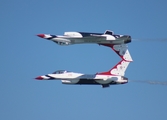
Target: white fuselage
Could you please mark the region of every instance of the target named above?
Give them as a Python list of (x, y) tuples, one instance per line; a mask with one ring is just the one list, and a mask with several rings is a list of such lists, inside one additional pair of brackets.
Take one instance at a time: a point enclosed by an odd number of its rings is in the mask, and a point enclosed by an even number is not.
[(86, 84), (86, 81), (90, 82), (92, 80), (96, 82), (98, 84), (111, 84), (109, 83), (113, 82), (117, 84), (121, 84), (126, 83), (129, 81), (122, 78), (124, 77), (120, 76), (104, 75), (99, 75), (85, 74), (70, 72), (66, 73), (60, 74), (49, 74), (46, 76), (41, 76), (46, 80), (52, 78), (56, 80), (62, 80), (62, 83), (67, 84), (77, 84), (79, 81), (84, 80)]

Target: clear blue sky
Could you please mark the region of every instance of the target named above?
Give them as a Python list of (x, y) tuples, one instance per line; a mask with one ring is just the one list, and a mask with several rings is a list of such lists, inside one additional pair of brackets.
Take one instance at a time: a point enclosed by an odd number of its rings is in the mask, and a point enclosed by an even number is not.
[[(63, 47), (57, 45), (52, 42), (39, 38), (34, 35), (41, 33), (62, 34), (66, 31), (104, 32), (107, 28), (118, 34), (127, 34), (132, 36), (132, 38), (167, 38), (167, 0), (140, 0), (136, 1), (132, 0), (98, 0), (80, 1), (75, 0), (71, 1), (67, 0), (36, 0), (32, 1), (28, 0), (17, 0), (13, 1), (9, 0), (1, 0), (0, 9), (0, 97), (0, 120), (54, 120), (52, 119), (60, 120), (90, 120), (115, 119), (120, 120), (124, 119), (129, 120), (143, 120), (147, 119), (154, 120), (167, 120), (167, 86), (159, 85), (153, 85), (140, 83), (130, 82), (124, 85), (110, 86), (110, 88), (102, 89), (101, 86), (67, 85), (62, 85), (60, 81), (40, 81), (34, 80), (35, 77), (55, 71), (55, 70), (64, 69), (76, 72), (89, 73), (94, 73), (108, 70), (121, 59), (109, 48), (92, 44), (75, 45)], [(163, 81), (167, 80), (167, 42), (133, 42), (129, 44), (129, 50), (134, 61), (128, 68), (125, 76), (132, 80), (156, 80)]]

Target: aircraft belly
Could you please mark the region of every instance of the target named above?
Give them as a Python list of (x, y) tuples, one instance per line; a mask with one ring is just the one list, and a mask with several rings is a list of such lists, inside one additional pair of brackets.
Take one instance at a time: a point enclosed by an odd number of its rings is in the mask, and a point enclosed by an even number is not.
[(90, 80), (86, 79), (83, 79), (79, 80), (61, 80), (62, 82), (62, 84), (71, 84), (75, 85), (73, 84), (80, 85), (103, 85), (107, 84), (110, 85), (114, 85), (119, 84), (117, 82), (113, 81), (107, 81), (107, 82), (103, 80), (99, 81), (101, 80), (92, 80), (94, 79)]
[(90, 43), (103, 44), (117, 44), (115, 45), (119, 44), (123, 44), (125, 42), (122, 40), (107, 40), (101, 39), (103, 40), (99, 39), (71, 39), (71, 44), (77, 44)]
[(76, 80), (61, 80), (63, 84), (77, 84), (79, 81), (79, 79), (74, 79)]
[(78, 83), (75, 84), (79, 84), (92, 85), (98, 85), (100, 83), (98, 83), (94, 80), (82, 79), (80, 79)]
[(72, 45), (73, 44), (77, 44), (84, 43), (84, 41), (80, 39), (74, 39), (76, 40), (71, 40)]
[(111, 80), (96, 80), (97, 83), (102, 84), (109, 84), (113, 81)]
[(111, 85), (118, 84), (118, 83), (112, 80), (103, 80), (97, 79), (99, 80), (91, 79), (76, 79), (74, 80), (61, 80), (63, 84), (74, 84), (87, 85), (97, 85), (110, 84)]
[[(99, 39), (85, 38), (86, 39), (83, 38), (81, 39), (71, 39), (71, 43), (79, 44), (84, 43), (101, 43), (101, 41), (104, 41), (104, 39)], [(107, 40), (105, 40), (105, 41), (106, 41)]]
[(102, 80), (88, 79), (81, 79), (75, 84), (79, 84), (92, 85), (99, 85), (108, 84), (112, 85), (113, 84), (117, 84), (117, 82), (110, 80)]

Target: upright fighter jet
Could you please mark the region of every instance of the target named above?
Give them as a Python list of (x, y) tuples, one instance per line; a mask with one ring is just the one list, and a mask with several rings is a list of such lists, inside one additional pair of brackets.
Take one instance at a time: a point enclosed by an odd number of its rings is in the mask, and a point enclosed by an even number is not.
[(95, 74), (86, 74), (73, 72), (65, 70), (59, 70), (50, 74), (48, 74), (36, 77), (35, 79), (40, 80), (61, 80), (63, 84), (71, 84), (88, 85), (101, 85), (103, 88), (108, 87), (111, 85), (115, 85), (128, 83), (128, 78), (124, 76), (125, 74), (125, 72), (129, 64), (129, 63), (133, 61), (128, 51), (127, 47), (123, 44), (124, 45), (119, 45), (109, 46), (107, 47), (111, 47), (121, 58), (121, 61), (119, 62), (113, 67), (108, 71), (104, 72), (100, 72)]

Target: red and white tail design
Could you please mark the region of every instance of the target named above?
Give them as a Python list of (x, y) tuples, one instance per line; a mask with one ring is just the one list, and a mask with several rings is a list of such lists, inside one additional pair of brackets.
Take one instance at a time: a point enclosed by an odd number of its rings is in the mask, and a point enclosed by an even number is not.
[(123, 44), (121, 45), (117, 45), (103, 44), (105, 46), (111, 47), (122, 59), (119, 63), (114, 66), (113, 68), (106, 72), (98, 73), (98, 75), (115, 75), (124, 76), (125, 74), (125, 72), (129, 64), (129, 63), (133, 61), (129, 52), (127, 48), (127, 45)]
[(102, 72), (97, 74), (98, 75), (113, 75), (124, 76), (125, 74), (125, 72), (130, 62), (128, 61), (122, 60), (117, 64), (113, 67), (113, 68), (106, 72)]
[(112, 48), (123, 60), (131, 62), (132, 61), (133, 61), (130, 54), (128, 50), (128, 46), (125, 44), (117, 45), (107, 44), (103, 44), (101, 45), (106, 46)]

